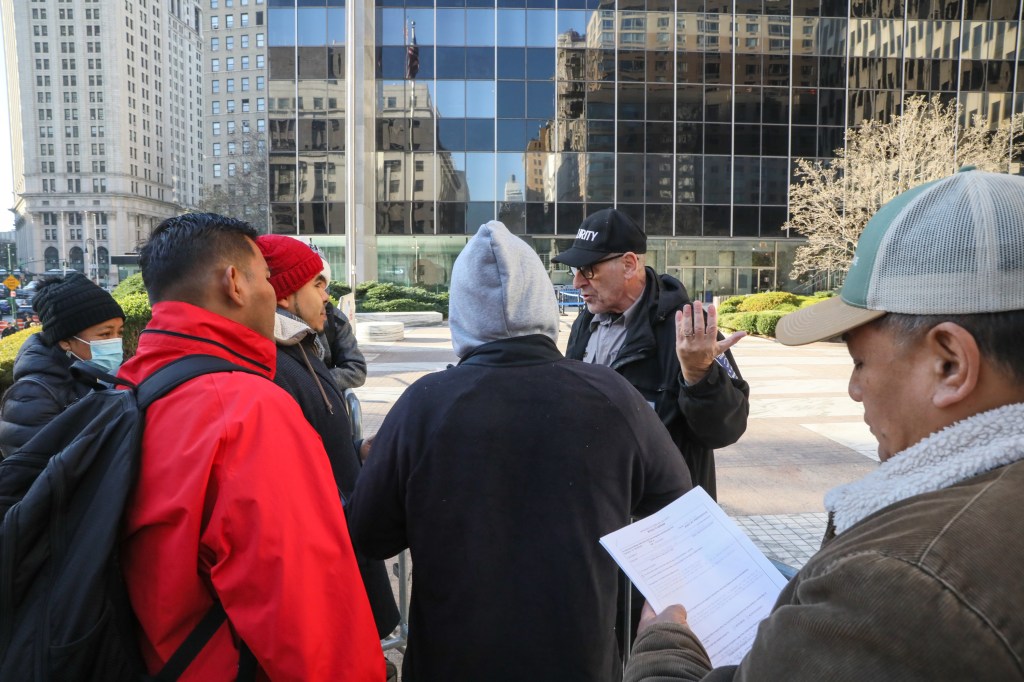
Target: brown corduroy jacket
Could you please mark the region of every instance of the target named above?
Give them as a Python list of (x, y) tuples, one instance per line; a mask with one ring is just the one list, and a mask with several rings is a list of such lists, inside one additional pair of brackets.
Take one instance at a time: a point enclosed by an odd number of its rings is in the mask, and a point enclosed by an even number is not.
[(754, 646), (740, 665), (712, 669), (705, 652), (688, 627), (672, 624), (654, 624), (637, 638), (625, 677), (626, 682), (662, 682), (684, 680), (712, 682), (823, 681), (887, 682), (961, 680), (1001, 682), (1024, 679), (1024, 504), (1024, 461), (1018, 461), (936, 492), (918, 495), (875, 512), (839, 535), (826, 538), (822, 548), (783, 590), (770, 616), (761, 623)]

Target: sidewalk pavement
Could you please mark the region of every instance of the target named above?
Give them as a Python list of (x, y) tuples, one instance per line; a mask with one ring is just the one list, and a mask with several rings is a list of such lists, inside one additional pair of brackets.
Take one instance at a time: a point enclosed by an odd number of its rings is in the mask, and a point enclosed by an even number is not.
[[(862, 477), (877, 465), (876, 443), (863, 421), (863, 408), (848, 397), (846, 387), (852, 364), (843, 343), (818, 343), (792, 349), (771, 340), (751, 337), (744, 339), (732, 349), (742, 374), (751, 385), (751, 409), (746, 433), (736, 445), (716, 451), (719, 502), (768, 556), (798, 568), (818, 549), (826, 521), (822, 500), (827, 489)], [(448, 325), (432, 327), (407, 327), (405, 340), (387, 344), (361, 345), (369, 369), (367, 383), (356, 391), (362, 405), (364, 435), (373, 435), (400, 394), (419, 377), (458, 362), (451, 347)], [(573, 316), (562, 316), (559, 346), (564, 350)]]

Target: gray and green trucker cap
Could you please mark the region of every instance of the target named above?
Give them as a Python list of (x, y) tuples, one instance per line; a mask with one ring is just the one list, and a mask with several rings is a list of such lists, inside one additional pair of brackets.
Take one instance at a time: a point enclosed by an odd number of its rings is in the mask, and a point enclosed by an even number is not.
[(839, 296), (789, 314), (780, 319), (775, 333), (779, 341), (787, 345), (800, 345), (835, 337), (889, 313), (924, 315), (989, 313), (1024, 309), (1024, 177), (976, 170), (968, 166), (953, 175), (915, 187), (891, 199), (871, 218), (860, 236), (848, 274)]

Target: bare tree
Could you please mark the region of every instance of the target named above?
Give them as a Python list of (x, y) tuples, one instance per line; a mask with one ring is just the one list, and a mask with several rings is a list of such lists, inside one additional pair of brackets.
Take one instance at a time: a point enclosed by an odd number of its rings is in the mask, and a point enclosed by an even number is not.
[(268, 230), (268, 213), (269, 195), (267, 149), (264, 136), (250, 131), (237, 133), (228, 137), (225, 146), (228, 151), (227, 156), (221, 157), (221, 178), (211, 178), (204, 188), (200, 208), (203, 212), (212, 212), (246, 221), (262, 233)]
[(790, 275), (795, 278), (805, 274), (847, 270), (852, 259), (857, 241), (870, 217), (886, 202), (907, 189), (951, 174), (964, 165), (973, 165), (982, 170), (1008, 172), (1024, 147), (1024, 114), (1019, 113), (993, 130), (988, 121), (975, 114), (968, 123), (958, 102), (944, 104), (939, 97), (910, 96), (906, 101), (903, 112), (887, 123), (872, 120), (847, 130), (845, 149), (836, 150), (836, 158), (825, 162), (797, 158), (795, 173), (797, 180), (789, 189), (791, 218), (783, 228), (795, 230), (808, 238), (807, 244), (798, 248)]

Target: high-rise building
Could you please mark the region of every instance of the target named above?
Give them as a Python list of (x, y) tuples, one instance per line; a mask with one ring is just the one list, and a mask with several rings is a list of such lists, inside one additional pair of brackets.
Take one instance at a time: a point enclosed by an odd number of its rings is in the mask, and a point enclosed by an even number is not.
[[(679, 277), (695, 297), (786, 287), (793, 253), (800, 240), (781, 229), (788, 215), (788, 186), (795, 158), (829, 158), (844, 142), (843, 131), (866, 118), (887, 118), (898, 112), (906, 95), (935, 93), (963, 104), (966, 115), (982, 115), (993, 127), (1024, 107), (1024, 54), (1020, 0), (499, 0), (377, 0), (373, 9), (339, 0), (271, 0), (268, 17), (270, 74), (271, 210), (274, 231), (310, 236), (341, 259), (345, 248), (355, 248), (358, 277), (422, 284), (421, 272), (450, 272), (452, 261), (477, 226), (497, 216), (526, 238), (546, 261), (572, 240), (584, 215), (612, 204), (636, 217), (649, 235), (649, 264)], [(568, 272), (550, 265), (554, 282), (568, 282)]]
[(267, 226), (267, 177), (266, 116), (268, 92), (267, 83), (266, 7), (263, 0), (201, 0), (203, 9), (202, 28), (204, 43), (204, 81), (205, 107), (203, 128), (205, 132), (203, 207), (246, 220), (260, 228)]
[(11, 125), (18, 261), (31, 272), (69, 267), (86, 273), (103, 285), (117, 282), (117, 272), (111, 265), (112, 257), (133, 251), (159, 221), (197, 204), (202, 179), (202, 79), (198, 0), (0, 0), (6, 49)]

